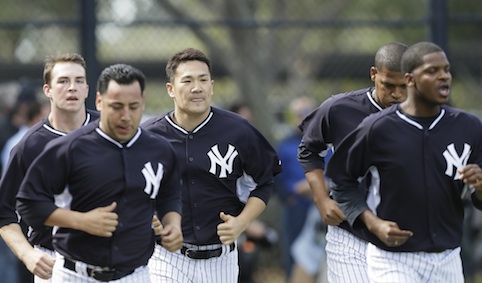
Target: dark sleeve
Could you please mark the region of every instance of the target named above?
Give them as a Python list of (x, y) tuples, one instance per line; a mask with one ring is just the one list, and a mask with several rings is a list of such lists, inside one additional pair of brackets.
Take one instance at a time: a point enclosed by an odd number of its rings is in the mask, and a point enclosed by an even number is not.
[(169, 167), (164, 174), (162, 181), (160, 193), (158, 195), (156, 199), (156, 208), (159, 219), (161, 219), (166, 213), (171, 212), (177, 212), (182, 215), (182, 199), (181, 201), (182, 185), (180, 172), (180, 168), (177, 163), (177, 159), (175, 157), (174, 149), (168, 143), (165, 152), (169, 153), (170, 161), (168, 161)]
[(282, 171), (281, 162), (276, 152), (269, 142), (253, 126), (248, 125), (248, 132), (246, 136), (249, 138), (245, 141), (249, 144), (249, 151), (243, 166), (246, 174), (253, 177), (257, 187), (248, 195), (251, 197), (255, 196), (261, 199), (267, 204), (274, 190), (274, 177)]
[(33, 162), (29, 168), (20, 186), (17, 196), (17, 209), (23, 219), (31, 226), (35, 228), (44, 227), (44, 223), (54, 210), (58, 208), (55, 204), (54, 196), (60, 194), (65, 190), (67, 182), (68, 168), (67, 162), (69, 150), (69, 145), (63, 142), (63, 136), (50, 142), (41, 153)]
[(317, 169), (325, 169), (325, 163), (324, 159), (332, 145), (332, 141), (330, 135), (330, 123), (329, 119), (330, 113), (330, 108), (334, 99), (332, 97), (324, 102), (303, 120), (298, 127), (304, 133), (298, 149), (297, 158), (302, 167), (305, 172)]
[(19, 151), (17, 147), (14, 147), (11, 153), (9, 161), (5, 171), (5, 173), (0, 182), (0, 227), (13, 223), (18, 223), (19, 220), (16, 211), (15, 207), (16, 199), (16, 195), (20, 186), (21, 182), (25, 175), (26, 170), (23, 165), (22, 158)]
[[(481, 120), (477, 117), (471, 116), (475, 124), (474, 126), (470, 127), (475, 133), (478, 133), (477, 146), (474, 147), (473, 153), (479, 153), (477, 154), (473, 154), (474, 157), (469, 160), (468, 163), (478, 164), (479, 167), (482, 168), (482, 125)], [(472, 202), (475, 208), (479, 209), (477, 210), (482, 210), (482, 200), (478, 199), (474, 191), (471, 195)]]
[(46, 220), (57, 208), (53, 203), (49, 202), (40, 202), (19, 198), (16, 206), (18, 211), (27, 224), (33, 228), (34, 230), (39, 231), (46, 227), (44, 224)]
[(324, 169), (325, 167), (325, 161), (324, 157), (321, 156), (324, 154), (329, 151), (327, 150), (321, 153), (321, 155), (311, 151), (307, 148), (303, 140), (302, 139), (298, 147), (297, 153), (297, 157), (298, 161), (303, 169), (304, 173), (315, 169)]
[(331, 188), (334, 200), (338, 203), (340, 208), (346, 216), (348, 222), (353, 226), (356, 220), (362, 212), (368, 209), (365, 192), (360, 186), (358, 181), (368, 170), (370, 162), (369, 155), (369, 148), (367, 128), (360, 125), (357, 129), (346, 137), (335, 151), (331, 157), (325, 173), (330, 178), (332, 183)]
[(266, 205), (267, 204), (273, 193), (274, 189), (274, 184), (270, 183), (272, 184), (267, 184), (260, 186), (259, 186), (254, 190), (251, 192), (249, 197), (255, 197), (259, 198), (264, 201)]

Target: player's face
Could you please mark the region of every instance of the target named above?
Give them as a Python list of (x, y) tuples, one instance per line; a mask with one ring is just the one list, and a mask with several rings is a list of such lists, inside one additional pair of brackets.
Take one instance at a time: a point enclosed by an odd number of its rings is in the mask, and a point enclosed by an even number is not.
[(450, 95), (450, 90), (452, 78), (450, 71), (450, 64), (444, 52), (437, 52), (428, 54), (423, 57), (423, 64), (415, 69), (412, 73), (407, 74), (407, 79), (408, 85), (412, 87), (415, 91), (414, 95), (414, 99), (429, 106), (433, 105), (436, 106), (448, 103)]
[(58, 111), (75, 112), (84, 111), (85, 105), (85, 101), (88, 95), (88, 88), (85, 69), (81, 65), (70, 62), (60, 62), (55, 64), (51, 72), (51, 80), (50, 84), (45, 84), (43, 88), (45, 95), (50, 99), (53, 111)]
[(141, 90), (140, 83), (136, 81), (128, 85), (120, 84), (112, 80), (110, 80), (106, 93), (102, 95), (97, 92), (96, 101), (97, 110), (100, 112), (100, 127), (102, 131), (114, 139), (120, 142), (125, 142), (131, 139), (137, 131), (139, 123), (140, 123), (145, 105), (144, 95)]
[(378, 69), (373, 66), (370, 70), (372, 80), (375, 84), (376, 91), (375, 92), (375, 99), (379, 105), (383, 108), (389, 107), (389, 106), (403, 102), (407, 97), (406, 84), (404, 76), (401, 72), (391, 71), (386, 68)]
[(210, 110), (211, 98), (213, 94), (213, 89), (214, 83), (211, 77), (208, 66), (204, 62), (198, 61), (187, 61), (189, 62), (182, 63), (178, 66), (173, 83), (166, 83), (167, 90), (169, 94), (174, 100), (176, 113), (187, 115), (191, 117), (200, 117), (207, 116)]

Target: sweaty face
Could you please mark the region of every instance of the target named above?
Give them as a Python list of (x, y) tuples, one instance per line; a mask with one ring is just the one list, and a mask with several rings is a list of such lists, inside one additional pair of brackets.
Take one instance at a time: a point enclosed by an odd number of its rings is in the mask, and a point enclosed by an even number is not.
[(84, 68), (78, 64), (70, 62), (60, 62), (55, 64), (51, 72), (51, 80), (50, 84), (44, 84), (43, 89), (45, 94), (50, 100), (54, 111), (58, 110), (63, 111), (77, 112), (83, 109), (85, 104), (85, 100), (88, 95), (88, 86), (86, 80), (86, 73)]
[(213, 87), (214, 83), (211, 77), (208, 66), (204, 62), (198, 61), (188, 61), (179, 65), (176, 71), (174, 79), (172, 83), (167, 83), (166, 86), (169, 95), (174, 99), (176, 115), (182, 115), (194, 117), (200, 117), (207, 116), (210, 110), (211, 98), (213, 94)]
[(450, 64), (444, 52), (436, 52), (425, 55), (423, 58), (424, 63), (413, 71), (409, 76), (409, 85), (414, 87), (415, 93), (415, 98), (429, 105), (439, 105), (448, 103), (450, 95), (450, 90), (452, 78), (450, 71)]
[(100, 113), (100, 129), (105, 133), (114, 139), (120, 142), (125, 142), (129, 140), (133, 137), (137, 130), (142, 117), (143, 110), (145, 105), (144, 98), (139, 82), (136, 81), (128, 85), (119, 84), (111, 79), (108, 85), (106, 93), (104, 94), (97, 93), (96, 100), (97, 109)]
[(372, 66), (371, 71), (371, 78), (375, 85), (376, 90), (375, 93), (376, 94), (375, 99), (379, 105), (383, 108), (389, 107), (389, 106), (403, 102), (407, 96), (406, 88), (406, 84), (404, 76), (401, 72), (391, 71), (386, 68), (378, 69)]

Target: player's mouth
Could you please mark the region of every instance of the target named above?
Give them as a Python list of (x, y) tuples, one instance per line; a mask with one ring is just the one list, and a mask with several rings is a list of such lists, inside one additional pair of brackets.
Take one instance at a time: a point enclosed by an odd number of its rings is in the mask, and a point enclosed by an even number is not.
[(78, 101), (78, 98), (74, 96), (70, 96), (69, 98), (68, 96), (66, 100), (69, 101)]
[(443, 96), (449, 96), (450, 94), (450, 87), (447, 83), (447, 85), (443, 84), (445, 85), (441, 85), (438, 89), (439, 94)]
[(191, 101), (194, 102), (203, 102), (204, 100), (204, 98), (198, 97), (194, 98), (192, 98)]
[(127, 125), (125, 126), (118, 126), (117, 129), (118, 129), (120, 133), (125, 134), (130, 132), (131, 131), (131, 127)]

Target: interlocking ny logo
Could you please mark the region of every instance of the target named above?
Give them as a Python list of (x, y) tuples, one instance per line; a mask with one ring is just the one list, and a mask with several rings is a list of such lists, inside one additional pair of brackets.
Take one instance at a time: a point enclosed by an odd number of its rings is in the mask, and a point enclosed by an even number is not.
[[(462, 155), (458, 155), (456, 150), (454, 144), (448, 145), (446, 150), (442, 153), (446, 161), (447, 165), (446, 169), (445, 174), (449, 176), (454, 176), (454, 167), (457, 169), (460, 169), (467, 165), (468, 159), (471, 153), (471, 145), (464, 143), (464, 147)], [(454, 179), (454, 180), (458, 180), (460, 177), (460, 175), (456, 169)]]
[(215, 175), (216, 173), (216, 165), (220, 165), (220, 171), (219, 178), (226, 178), (228, 173), (231, 173), (233, 170), (233, 160), (237, 157), (238, 153), (235, 148), (235, 147), (229, 144), (228, 149), (224, 158), (220, 153), (217, 145), (212, 146), (210, 151), (207, 154), (210, 159), (211, 163), (209, 172)]
[(153, 199), (157, 196), (160, 186), (164, 171), (163, 169), (163, 165), (160, 163), (158, 163), (157, 170), (157, 172), (154, 172), (153, 168), (150, 162), (149, 162), (144, 165), (144, 167), (141, 172), (142, 172), (146, 181), (146, 185), (144, 189), (144, 192), (149, 195), (151, 199)]

